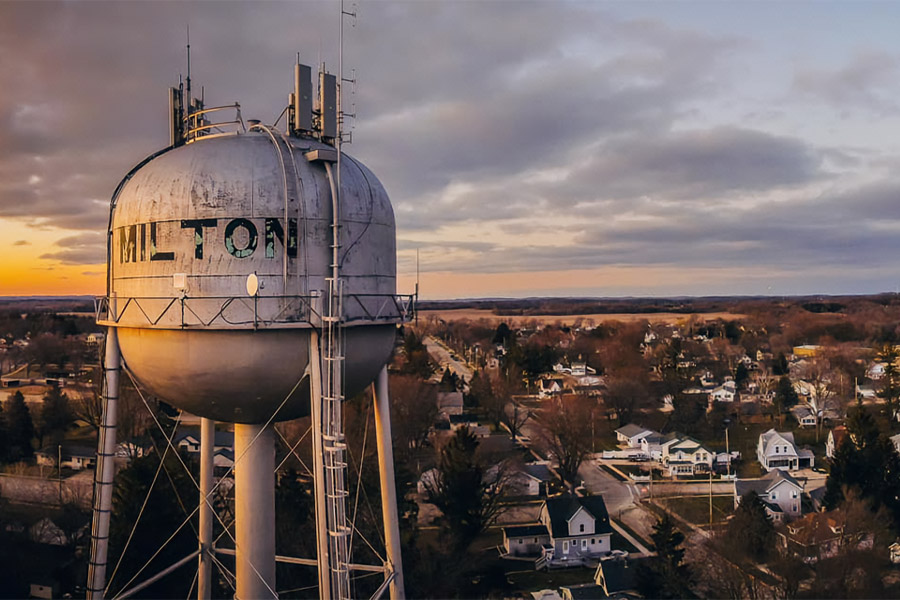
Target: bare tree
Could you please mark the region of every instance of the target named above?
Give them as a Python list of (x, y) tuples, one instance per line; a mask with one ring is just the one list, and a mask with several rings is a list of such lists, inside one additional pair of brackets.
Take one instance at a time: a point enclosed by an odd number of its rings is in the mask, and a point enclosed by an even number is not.
[(392, 432), (394, 440), (394, 448), (406, 458), (426, 445), (437, 414), (437, 388), (414, 375), (392, 375), (389, 381), (390, 387)]
[(590, 398), (581, 396), (571, 396), (550, 401), (547, 407), (540, 411), (536, 417), (539, 425), (538, 436), (541, 442), (557, 462), (560, 476), (571, 485), (576, 484), (578, 469), (591, 452), (592, 422), (592, 412), (596, 405), (596, 401)]

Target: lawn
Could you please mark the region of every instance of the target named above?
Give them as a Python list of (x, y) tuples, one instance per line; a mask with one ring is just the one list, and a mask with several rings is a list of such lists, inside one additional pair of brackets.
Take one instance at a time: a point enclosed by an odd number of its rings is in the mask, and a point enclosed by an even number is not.
[[(705, 496), (697, 496), (695, 497), (683, 497), (659, 499), (659, 502), (672, 512), (680, 516), (687, 521), (699, 525), (709, 525), (709, 498)], [(723, 522), (734, 510), (734, 497), (730, 496), (713, 496), (713, 515), (714, 523)]]

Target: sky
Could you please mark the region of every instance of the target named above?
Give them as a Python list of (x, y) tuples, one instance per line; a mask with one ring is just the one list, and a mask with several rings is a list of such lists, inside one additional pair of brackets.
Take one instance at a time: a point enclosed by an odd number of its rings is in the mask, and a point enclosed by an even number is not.
[[(900, 290), (900, 2), (552, 2), (422, 1), (367, 1), (345, 4), (344, 43), (345, 109), (353, 113), (352, 142), (344, 148), (375, 171), (391, 197), (397, 222), (399, 292), (412, 292), (418, 256), (423, 299), (478, 297), (859, 294)], [(202, 85), (208, 105), (241, 102), (243, 116), (272, 123), (285, 106), (296, 58), (337, 71), (340, 7), (338, 2), (0, 2), (0, 295), (102, 294), (109, 198), (122, 176), (136, 163), (167, 144), (167, 91), (185, 71), (186, 28), (190, 26), (193, 86)]]

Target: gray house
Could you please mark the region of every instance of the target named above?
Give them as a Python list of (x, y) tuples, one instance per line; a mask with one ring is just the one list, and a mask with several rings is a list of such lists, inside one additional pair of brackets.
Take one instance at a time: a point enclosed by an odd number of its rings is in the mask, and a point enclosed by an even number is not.
[(803, 484), (786, 472), (779, 469), (775, 469), (758, 479), (740, 479), (734, 481), (735, 507), (737, 507), (742, 496), (750, 491), (754, 491), (766, 506), (766, 511), (776, 523), (793, 520), (802, 516), (802, 496), (804, 488)]

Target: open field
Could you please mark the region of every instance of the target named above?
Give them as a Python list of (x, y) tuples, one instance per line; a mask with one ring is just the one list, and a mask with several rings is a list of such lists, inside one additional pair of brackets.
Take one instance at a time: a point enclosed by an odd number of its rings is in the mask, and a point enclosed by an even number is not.
[(746, 315), (726, 312), (715, 312), (690, 314), (661, 312), (657, 313), (604, 313), (573, 315), (498, 315), (487, 309), (477, 309), (465, 308), (463, 309), (431, 310), (419, 310), (419, 318), (425, 320), (434, 317), (445, 321), (462, 320), (476, 321), (482, 319), (494, 322), (521, 323), (527, 321), (536, 321), (546, 324), (560, 323), (566, 325), (571, 325), (577, 321), (586, 322), (592, 321), (595, 325), (606, 321), (632, 322), (645, 320), (652, 323), (661, 323), (672, 324), (686, 320), (692, 316), (696, 316), (703, 320), (740, 320)]

